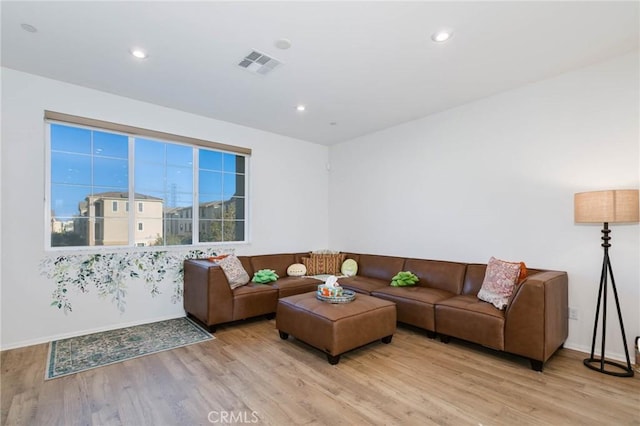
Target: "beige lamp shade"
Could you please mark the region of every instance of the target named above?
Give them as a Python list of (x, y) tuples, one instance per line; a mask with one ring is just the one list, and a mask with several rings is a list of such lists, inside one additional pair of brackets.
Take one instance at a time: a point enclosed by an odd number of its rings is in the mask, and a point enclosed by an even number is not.
[(639, 222), (639, 190), (610, 190), (576, 193), (574, 196), (574, 218), (576, 223), (628, 223)]

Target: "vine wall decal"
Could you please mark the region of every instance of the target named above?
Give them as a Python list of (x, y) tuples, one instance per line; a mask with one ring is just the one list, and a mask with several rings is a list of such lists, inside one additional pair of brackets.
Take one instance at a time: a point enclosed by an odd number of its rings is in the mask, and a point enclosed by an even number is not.
[(125, 251), (73, 254), (64, 254), (46, 257), (40, 263), (40, 274), (54, 281), (55, 287), (52, 293), (51, 306), (60, 309), (66, 314), (72, 311), (70, 290), (73, 289), (81, 293), (89, 293), (94, 288), (102, 299), (109, 298), (121, 313), (126, 311), (127, 284), (132, 280), (141, 280), (147, 288), (151, 297), (155, 297), (162, 293), (162, 286), (171, 285), (171, 301), (175, 304), (183, 300), (183, 263), (184, 259), (205, 258), (225, 253), (233, 253), (233, 249), (208, 248), (179, 251)]

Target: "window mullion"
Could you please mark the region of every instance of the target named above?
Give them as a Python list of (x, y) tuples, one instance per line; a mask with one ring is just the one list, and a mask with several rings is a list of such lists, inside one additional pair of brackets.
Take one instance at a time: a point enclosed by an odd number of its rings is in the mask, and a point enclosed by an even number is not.
[(250, 158), (245, 156), (244, 183), (244, 197), (243, 201), (244, 205), (244, 215), (243, 219), (244, 233), (244, 241), (249, 243), (250, 228), (251, 224), (250, 217), (250, 210), (249, 206), (250, 194), (250, 183), (248, 177), (248, 172), (250, 165)]
[(128, 201), (129, 205), (128, 214), (128, 222), (129, 246), (135, 246), (136, 224), (135, 215), (136, 217), (135, 198), (135, 138), (132, 136), (128, 136), (128, 177), (129, 175), (128, 184)]
[(199, 166), (199, 149), (195, 148), (193, 150), (193, 182), (192, 223), (192, 243), (196, 244), (200, 242), (199, 235)]

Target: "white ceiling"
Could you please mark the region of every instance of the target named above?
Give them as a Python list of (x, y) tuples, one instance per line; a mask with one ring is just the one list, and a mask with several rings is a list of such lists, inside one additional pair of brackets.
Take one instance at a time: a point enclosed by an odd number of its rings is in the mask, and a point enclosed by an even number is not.
[[(2, 66), (222, 120), (322, 144), (330, 145), (349, 139), (639, 49), (639, 2), (290, 2), (112, 2), (2, 1)], [(253, 48), (284, 62), (267, 76), (255, 75), (236, 66)], [(454, 30), (453, 38), (442, 45), (430, 41), (431, 34), (444, 26)], [(150, 56), (144, 60), (137, 60), (128, 53), (133, 45), (145, 48)], [(275, 47), (275, 41), (282, 38), (290, 39), (293, 47), (285, 51)], [(23, 22), (38, 28), (36, 34), (22, 30)], [(308, 109), (301, 113), (294, 108), (302, 102)]]

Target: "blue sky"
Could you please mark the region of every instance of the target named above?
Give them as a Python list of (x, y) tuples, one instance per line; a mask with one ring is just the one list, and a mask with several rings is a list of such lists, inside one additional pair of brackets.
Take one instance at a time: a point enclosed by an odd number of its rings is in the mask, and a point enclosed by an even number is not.
[[(128, 192), (129, 179), (128, 136), (51, 123), (51, 208), (60, 219), (78, 215), (78, 204), (89, 195), (104, 192)], [(192, 205), (193, 189), (193, 147), (141, 138), (134, 138), (135, 173), (134, 177), (135, 193), (153, 196), (165, 200), (165, 207), (184, 207)], [(238, 176), (236, 172), (236, 155), (203, 149), (198, 149), (199, 202), (227, 200), (236, 194), (236, 184), (242, 195), (244, 190), (244, 175)]]

